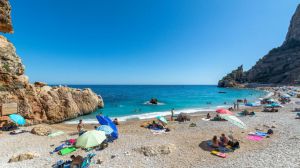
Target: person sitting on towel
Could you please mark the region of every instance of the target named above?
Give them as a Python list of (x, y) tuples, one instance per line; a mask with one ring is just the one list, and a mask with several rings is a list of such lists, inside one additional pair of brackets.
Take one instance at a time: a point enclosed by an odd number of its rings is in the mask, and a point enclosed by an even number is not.
[(82, 156), (78, 155), (75, 157), (73, 154), (71, 157), (72, 160), (71, 165), (70, 167), (73, 168), (80, 168), (84, 160), (84, 158)]
[(222, 135), (221, 133), (220, 142), (221, 147), (222, 146), (226, 146), (227, 145), (229, 141), (227, 137), (226, 137), (224, 133)]
[(214, 136), (212, 140), (212, 147), (217, 148), (218, 148), (220, 143), (217, 137), (218, 136)]
[(211, 118), (210, 113), (207, 113), (207, 115), (206, 119), (210, 119)]

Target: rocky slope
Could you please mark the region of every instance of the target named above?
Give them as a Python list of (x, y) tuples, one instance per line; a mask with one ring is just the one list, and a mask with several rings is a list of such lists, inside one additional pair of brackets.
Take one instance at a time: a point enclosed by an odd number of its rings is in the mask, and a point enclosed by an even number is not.
[[(27, 119), (29, 123), (39, 123), (43, 122), (48, 123), (55, 123), (74, 118), (80, 115), (88, 114), (104, 106), (102, 98), (89, 89), (74, 89), (66, 87), (51, 87), (41, 82), (37, 82), (33, 84), (29, 84), (28, 78), (24, 73), (25, 68), (16, 52), (15, 48), (12, 43), (7, 40), (4, 36), (0, 36), (0, 105), (7, 103), (18, 103), (18, 112)], [(0, 0), (0, 9), (1, 13), (0, 18), (0, 31), (5, 32), (12, 32), (12, 29), (10, 17), (10, 6), (8, 0)]]
[(74, 118), (78, 116), (90, 113), (100, 107), (103, 107), (103, 101), (101, 97), (99, 97), (89, 89), (79, 90), (81, 89), (74, 89), (66, 87), (50, 87), (43, 83), (39, 82), (31, 85), (28, 81), (28, 77), (24, 75), (24, 67), (20, 59), (16, 54), (15, 47), (4, 37), (0, 35), (0, 104), (14, 102), (18, 103), (19, 113), (23, 115), (27, 119), (35, 123), (45, 122), (48, 123), (55, 123)]
[[(235, 87), (235, 84), (254, 83), (284, 84), (299, 84), (300, 82), (300, 21), (300, 4), (297, 8), (295, 13), (292, 18), (286, 38), (284, 42), (280, 47), (272, 49), (269, 53), (262, 58), (248, 71), (243, 73), (244, 79), (246, 79), (242, 82), (233, 78), (224, 77), (223, 79), (219, 81), (219, 87)], [(223, 83), (229, 83), (229, 85), (223, 85)]]
[(0, 31), (3, 32), (8, 33), (12, 33), (13, 31), (13, 29), (10, 16), (11, 11), (11, 7), (8, 0), (0, 0)]

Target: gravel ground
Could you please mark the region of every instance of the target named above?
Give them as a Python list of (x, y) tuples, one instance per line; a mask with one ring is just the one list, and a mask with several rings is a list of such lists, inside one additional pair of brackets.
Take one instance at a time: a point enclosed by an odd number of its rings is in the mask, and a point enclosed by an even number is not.
[[(246, 167), (244, 168), (257, 167), (300, 167), (300, 159), (299, 155), (300, 151), (300, 120), (295, 119), (296, 114), (289, 111), (297, 106), (293, 103), (287, 105), (277, 113), (265, 113), (257, 112), (254, 117), (239, 117), (248, 126), (247, 130), (242, 130), (234, 126), (228, 122), (223, 122), (201, 121), (202, 115), (198, 114), (189, 122), (180, 124), (176, 122), (170, 123), (171, 132), (159, 135), (153, 135), (150, 131), (139, 126), (143, 121), (128, 122), (120, 126), (120, 138), (104, 150), (94, 152), (97, 154), (94, 158), (92, 167), (130, 167), (134, 168), (149, 167), (162, 167), (166, 168), (179, 167)], [(0, 134), (0, 150), (1, 148), (0, 161), (1, 167), (49, 167), (57, 161), (61, 159), (69, 159), (69, 156), (61, 156), (57, 154), (50, 155), (49, 152), (53, 150), (52, 144), (57, 146), (64, 140), (71, 138), (76, 138), (76, 136), (69, 136), (76, 130), (76, 126), (60, 124), (50, 126), (55, 130), (64, 130), (67, 134), (59, 136), (53, 138), (38, 136), (28, 133), (12, 136), (5, 133)], [(234, 137), (240, 140), (241, 148), (232, 153), (228, 153), (228, 157), (224, 159), (212, 155), (202, 147), (203, 141), (211, 139), (215, 135), (220, 136), (221, 132), (227, 134), (232, 130)], [(264, 125), (271, 126), (275, 126), (274, 131), (274, 135), (259, 142), (254, 142), (246, 139), (247, 134), (256, 128), (267, 129)], [(159, 154), (156, 156), (145, 156), (136, 150), (144, 146), (162, 146), (160, 145), (173, 146), (170, 154)], [(25, 153), (23, 152), (34, 152), (40, 155), (38, 158), (14, 163), (8, 163), (9, 158), (15, 154)], [(72, 154), (85, 156), (87, 153), (80, 149)], [(191, 122), (197, 123), (197, 127), (188, 127)], [(96, 164), (96, 160), (101, 160), (102, 164)], [(30, 130), (33, 127), (28, 127), (24, 129)], [(86, 127), (92, 129), (92, 124)], [(262, 109), (256, 109), (256, 111), (260, 111)]]

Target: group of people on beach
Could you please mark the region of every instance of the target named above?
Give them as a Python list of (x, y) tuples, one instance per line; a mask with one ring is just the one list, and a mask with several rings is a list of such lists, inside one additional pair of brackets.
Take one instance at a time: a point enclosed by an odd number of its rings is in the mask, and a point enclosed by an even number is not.
[(225, 147), (228, 145), (232, 147), (230, 148), (235, 148), (233, 149), (239, 148), (239, 142), (233, 139), (232, 135), (231, 138), (231, 140), (229, 140), (229, 138), (224, 135), (226, 134), (222, 133), (219, 139), (218, 138), (216, 135), (212, 138), (212, 145), (210, 145), (214, 148)]

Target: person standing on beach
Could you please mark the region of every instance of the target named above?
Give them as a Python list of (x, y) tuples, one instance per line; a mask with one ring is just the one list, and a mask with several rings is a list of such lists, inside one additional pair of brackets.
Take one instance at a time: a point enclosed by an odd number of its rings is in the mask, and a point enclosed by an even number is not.
[(171, 111), (171, 121), (173, 121), (174, 113), (174, 107)]
[(77, 128), (79, 135), (80, 136), (84, 131), (84, 125), (82, 120), (80, 118), (78, 125), (77, 124)]
[(234, 103), (234, 110), (236, 110), (236, 103), (234, 101), (233, 105)]
[(239, 110), (239, 102), (237, 102), (236, 107), (237, 105), (237, 110)]

